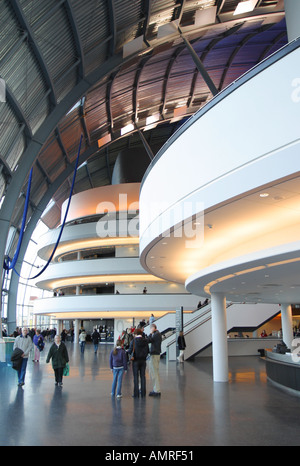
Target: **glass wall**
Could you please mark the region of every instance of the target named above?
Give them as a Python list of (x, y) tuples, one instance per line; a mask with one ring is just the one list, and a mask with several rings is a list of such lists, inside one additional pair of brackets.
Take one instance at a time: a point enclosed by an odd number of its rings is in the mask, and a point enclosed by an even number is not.
[(40, 237), (48, 231), (48, 227), (40, 220), (37, 225), (28, 246), (24, 259), (20, 275), (21, 275), (18, 288), (16, 316), (16, 325), (20, 327), (24, 326), (33, 327), (37, 327), (43, 329), (50, 328), (50, 317), (44, 316), (33, 316), (33, 303), (35, 299), (39, 299), (45, 297), (53, 296), (52, 292), (45, 291), (40, 289), (35, 286), (35, 281), (33, 278), (41, 269), (45, 265), (45, 261), (39, 258), (37, 254), (38, 250), (37, 244)]

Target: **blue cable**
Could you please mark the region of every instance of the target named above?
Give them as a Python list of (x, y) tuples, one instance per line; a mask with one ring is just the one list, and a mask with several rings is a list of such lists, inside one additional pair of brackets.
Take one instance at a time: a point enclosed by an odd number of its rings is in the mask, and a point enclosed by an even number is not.
[[(68, 202), (64, 218), (56, 244), (47, 262), (41, 271), (36, 275), (32, 277), (26, 279), (24, 280), (31, 280), (39, 277), (47, 268), (51, 262), (53, 258), (60, 241), (64, 228), (69, 210), (70, 205), (73, 191), (75, 183), (78, 166), (79, 162), (79, 158), (81, 149), (81, 146), (83, 135), (81, 134), (77, 157), (74, 172), (73, 179)], [(19, 277), (24, 279), (15, 269), (13, 266), (13, 269), (15, 272)]]
[(30, 194), (31, 188), (32, 178), (33, 168), (31, 168), (28, 184), (26, 197), (23, 216), (21, 229), (19, 238), (15, 254), (12, 260), (8, 257), (7, 260), (4, 260), (4, 268), (7, 272), (8, 274), (9, 270), (14, 269), (15, 266), (17, 262), (20, 251), (23, 238), (25, 229), (27, 215), (28, 211)]

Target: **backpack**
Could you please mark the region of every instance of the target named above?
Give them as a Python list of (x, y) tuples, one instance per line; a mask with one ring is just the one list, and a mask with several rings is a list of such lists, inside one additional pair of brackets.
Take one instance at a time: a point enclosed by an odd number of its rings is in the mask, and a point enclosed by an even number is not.
[(42, 352), (44, 348), (45, 345), (42, 338), (40, 337), (38, 341), (37, 346), (38, 347), (40, 352)]

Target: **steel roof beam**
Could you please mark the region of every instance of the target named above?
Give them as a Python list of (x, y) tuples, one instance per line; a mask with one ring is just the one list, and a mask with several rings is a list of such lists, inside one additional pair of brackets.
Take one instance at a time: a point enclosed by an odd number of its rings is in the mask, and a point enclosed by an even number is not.
[(77, 56), (80, 60), (78, 68), (79, 69), (78, 74), (78, 81), (84, 77), (85, 73), (84, 59), (84, 55), (83, 51), (82, 44), (78, 28), (73, 10), (73, 8), (70, 2), (70, 0), (65, 0), (65, 6), (70, 24), (72, 29), (76, 48)]
[(213, 96), (217, 95), (218, 94), (218, 90), (206, 70), (202, 62), (198, 56), (188, 40), (184, 35), (179, 27), (178, 29), (179, 33), (185, 44), (197, 68), (211, 92)]
[(90, 146), (90, 138), (86, 122), (85, 109), (85, 99), (83, 98), (82, 97), (79, 111), (80, 113), (80, 121), (83, 129), (86, 145)]
[(113, 56), (115, 52), (117, 36), (116, 27), (116, 22), (115, 5), (114, 0), (107, 0), (108, 14), (109, 18), (109, 22), (111, 34), (111, 38), (109, 46), (109, 52), (110, 56)]
[(165, 118), (164, 116), (166, 104), (167, 96), (167, 91), (169, 79), (172, 69), (173, 65), (175, 62), (177, 58), (184, 49), (184, 45), (176, 49), (171, 58), (167, 67), (167, 68), (164, 79), (163, 90), (163, 101), (160, 112), (163, 118)]
[(28, 120), (22, 108), (12, 92), (11, 92), (10, 88), (7, 84), (6, 87), (6, 99), (13, 111), (22, 128), (24, 128), (24, 133), (27, 140), (32, 140), (33, 138), (33, 134)]
[(47, 86), (51, 89), (50, 100), (52, 107), (56, 107), (57, 101), (55, 90), (52, 79), (49, 72), (48, 67), (43, 57), (30, 26), (26, 18), (20, 5), (18, 0), (11, 0), (10, 4), (23, 30), (27, 32), (28, 36), (28, 41), (32, 48), (37, 61), (40, 67)]
[(62, 152), (62, 154), (65, 160), (67, 166), (70, 165), (70, 162), (68, 154), (64, 144), (62, 140), (61, 133), (59, 127), (56, 127), (55, 130), (55, 135), (59, 146)]

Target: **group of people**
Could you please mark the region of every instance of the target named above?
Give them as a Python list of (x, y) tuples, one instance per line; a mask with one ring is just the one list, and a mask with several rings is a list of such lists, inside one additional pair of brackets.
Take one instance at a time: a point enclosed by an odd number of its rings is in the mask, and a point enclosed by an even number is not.
[[(146, 394), (146, 360), (150, 354), (149, 365), (150, 373), (153, 384), (153, 389), (148, 396), (160, 397), (161, 393), (159, 369), (161, 350), (162, 336), (153, 322), (150, 327), (150, 336), (145, 335), (142, 328), (138, 328), (134, 330), (134, 336), (127, 351), (130, 357), (132, 363), (134, 383), (133, 398), (145, 398)], [(128, 364), (128, 358), (121, 339), (119, 339), (116, 344), (115, 348), (111, 351), (110, 358), (110, 367), (113, 374), (112, 397), (122, 398), (122, 384), (124, 372), (127, 372)]]
[[(161, 397), (161, 391), (159, 369), (162, 339), (162, 335), (158, 330), (156, 324), (152, 323), (150, 327), (150, 333), (147, 337), (141, 328), (136, 328), (133, 333), (133, 337), (127, 341), (126, 349), (124, 349), (124, 340), (119, 339), (110, 354), (110, 368), (113, 373), (113, 381), (111, 395), (121, 399), (122, 395), (122, 384), (124, 372), (127, 372), (129, 359), (132, 364), (134, 383), (133, 398), (146, 397), (146, 362), (149, 357), (149, 366), (151, 378), (153, 382), (153, 388), (148, 396)], [(12, 357), (13, 367), (18, 373), (18, 386), (22, 387), (25, 383), (25, 378), (28, 360), (31, 351), (34, 349), (34, 362), (39, 362), (40, 358), (40, 354), (43, 350), (45, 345), (43, 336), (39, 330), (36, 331), (32, 339), (29, 334), (28, 328), (24, 327), (19, 335), (15, 339)], [(55, 378), (55, 385), (62, 386), (64, 371), (69, 362), (69, 357), (66, 345), (62, 340), (61, 335), (57, 334), (47, 354), (46, 363), (52, 362)], [(184, 351), (186, 346), (182, 331), (177, 341), (180, 352), (179, 361), (183, 362)], [(82, 328), (80, 341), (85, 345), (86, 337), (86, 333)]]
[[(13, 367), (18, 371), (18, 386), (21, 387), (25, 384), (25, 378), (28, 360), (31, 350), (34, 349), (34, 362), (38, 362), (40, 358), (40, 353), (44, 348), (43, 343), (44, 339), (39, 330), (37, 330), (33, 338), (33, 340), (29, 334), (28, 328), (24, 327), (20, 335), (17, 336), (15, 340), (11, 359), (13, 363)], [(68, 351), (65, 344), (61, 340), (61, 335), (55, 335), (53, 343), (50, 348), (45, 362), (48, 363), (52, 360), (52, 365), (55, 376), (55, 385), (63, 386), (63, 372), (69, 361)]]

